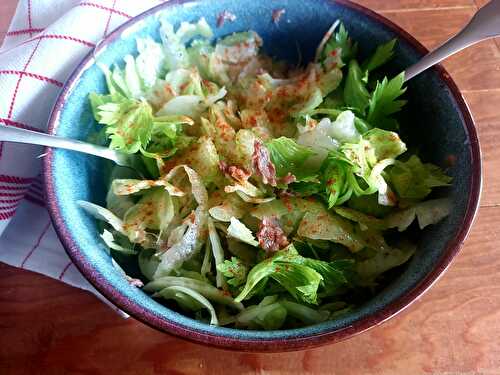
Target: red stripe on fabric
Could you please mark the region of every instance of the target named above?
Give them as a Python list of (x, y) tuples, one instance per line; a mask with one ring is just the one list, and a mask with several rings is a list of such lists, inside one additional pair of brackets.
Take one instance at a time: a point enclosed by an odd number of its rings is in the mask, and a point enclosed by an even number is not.
[[(27, 3), (28, 11), (27, 15), (28, 21), (28, 25), (29, 29), (32, 29), (32, 25), (31, 8), (31, 0), (28, 0)], [(31, 37), (31, 32), (30, 35)]]
[(15, 210), (7, 212), (4, 213), (0, 212), (0, 220), (5, 220), (10, 219), (13, 215), (14, 217), (15, 211)]
[(56, 39), (72, 41), (80, 43), (85, 45), (89, 47), (95, 47), (95, 44), (91, 42), (81, 39), (66, 35), (58, 34), (45, 34), (39, 36), (32, 39), (30, 40), (41, 39)]
[(66, 272), (73, 263), (70, 261), (63, 269), (58, 278), (59, 280), (63, 280), (62, 279), (64, 276)]
[(28, 253), (22, 262), (20, 267), (24, 269), (24, 265), (29, 258), (40, 245), (43, 238), (47, 232), (50, 226), (50, 219), (45, 226), (42, 232), (34, 245)]
[(27, 29), (22, 29), (18, 30), (10, 31), (5, 34), (7, 36), (14, 36), (26, 34), (30, 34), (30, 35), (34, 33), (41, 32), (45, 29), (42, 28), (31, 28)]
[(20, 202), (20, 201), (15, 204), (10, 205), (6, 206), (2, 206), (0, 207), (0, 211), (3, 211), (14, 210), (19, 206)]
[(78, 6), (82, 6), (93, 7), (99, 9), (108, 11), (122, 16), (130, 19), (133, 17), (124, 12), (116, 9), (111, 8), (98, 4), (90, 2), (83, 2), (78, 5)]
[[(79, 43), (80, 43), (89, 47), (95, 47), (95, 44), (91, 42), (71, 36), (67, 35), (59, 34), (44, 34), (29, 39), (22, 42), (17, 45), (16, 47), (18, 47), (28, 43), (36, 40), (47, 39), (53, 39), (64, 40), (73, 41)], [(1, 55), (11, 50), (7, 50), (5, 51), (0, 52), (0, 56)]]
[(32, 185), (31, 185), (28, 191), (28, 193), (33, 193), (34, 195), (38, 195), (43, 196), (44, 192), (43, 187), (35, 187)]
[(11, 70), (0, 70), (0, 74), (7, 74), (25, 76), (37, 79), (46, 82), (53, 84), (59, 87), (63, 87), (63, 83), (54, 79), (48, 77), (33, 73), (23, 71)]
[(27, 194), (33, 196), (31, 197), (37, 198), (41, 200), (44, 200), (45, 198), (45, 193), (43, 191), (33, 190), (30, 189), (27, 193)]
[(4, 118), (0, 118), (0, 122), (3, 122), (4, 124), (20, 128), (30, 130), (37, 131), (39, 132), (40, 131), (38, 128), (25, 124), (19, 122)]
[(30, 184), (34, 179), (35, 178), (30, 178), (14, 176), (6, 175), (0, 175), (0, 182), (6, 183), (17, 184)]
[(35, 197), (31, 195), (30, 196), (29, 193), (25, 196), (25, 199), (31, 203), (35, 204), (39, 206), (44, 207), (46, 206), (44, 201), (38, 197)]
[(37, 188), (41, 190), (43, 190), (43, 183), (39, 176), (37, 176), (33, 182), (31, 186), (32, 187)]
[[(12, 116), (14, 105), (19, 87), (22, 77), (22, 75), (20, 75), (16, 84), (16, 85), (11, 102), (9, 106), (8, 118), (10, 119)], [(25, 71), (32, 59), (41, 42), (41, 39), (39, 39), (28, 59), (26, 63), (23, 68), (23, 71)]]
[(45, 194), (43, 190), (37, 190), (31, 189), (29, 190), (28, 190), (27, 194), (33, 196), (31, 197), (37, 198), (43, 200), (45, 199)]
[(13, 193), (0, 192), (0, 197), (16, 197), (24, 195), (25, 192), (23, 191), (19, 192)]
[(19, 197), (15, 199), (0, 199), (0, 203), (10, 204), (11, 203), (16, 203), (23, 199), (22, 195), (21, 197)]
[(41, 182), (37, 180), (36, 179), (30, 187), (30, 189), (34, 189), (36, 190), (43, 191), (43, 186)]
[(27, 190), (29, 188), (26, 186), (14, 186), (0, 185), (0, 190), (8, 190), (13, 191), (22, 190), (23, 192)]
[[(109, 13), (109, 14), (105, 27), (103, 35), (105, 37), (107, 36), (111, 19), (111, 18), (113, 14), (111, 10)], [(117, 0), (113, 0), (112, 7), (113, 11), (115, 9), (116, 1)]]

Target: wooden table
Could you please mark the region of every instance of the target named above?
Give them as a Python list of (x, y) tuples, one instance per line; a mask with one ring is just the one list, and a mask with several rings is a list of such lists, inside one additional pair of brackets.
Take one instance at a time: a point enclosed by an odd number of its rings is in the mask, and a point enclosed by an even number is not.
[[(124, 320), (89, 293), (70, 287), (46, 277), (0, 264), (0, 374), (34, 373), (139, 374), (223, 373), (238, 374), (263, 373), (373, 374), (394, 375), (434, 374), (461, 375), (500, 374), (500, 79), (500, 43), (490, 39), (451, 58), (444, 64), (460, 87), (474, 114), (481, 138), (484, 164), (484, 189), (481, 208), (473, 229), (463, 249), (446, 274), (424, 297), (405, 312), (381, 326), (345, 342), (312, 350), (282, 354), (242, 354), (226, 352), (189, 343), (156, 331), (132, 319)], [(486, 0), (362, 0), (362, 4), (374, 9), (403, 27), (430, 49), (457, 31)], [(0, 40), (5, 31), (17, 0), (0, 0)]]

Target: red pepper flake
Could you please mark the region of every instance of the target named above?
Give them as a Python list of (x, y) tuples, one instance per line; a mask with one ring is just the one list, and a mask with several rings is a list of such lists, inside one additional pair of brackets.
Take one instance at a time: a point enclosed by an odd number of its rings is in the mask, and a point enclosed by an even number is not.
[(452, 167), (456, 164), (457, 158), (457, 156), (452, 154), (451, 154), (447, 156), (445, 161), (447, 165), (447, 166)]
[(252, 126), (253, 127), (257, 126), (257, 121), (256, 116), (252, 115), (251, 117), (250, 115), (249, 121)]
[(268, 115), (269, 119), (274, 123), (278, 123), (283, 122), (283, 121), (288, 115), (286, 112), (278, 108), (275, 109), (270, 111)]
[(272, 21), (277, 25), (279, 22), (281, 18), (286, 11), (286, 10), (282, 8), (280, 9), (276, 9), (272, 11)]
[(256, 235), (259, 242), (260, 247), (267, 252), (274, 252), (279, 250), (283, 248), (288, 245), (288, 241), (284, 232), (280, 226), (278, 220), (274, 217), (264, 217), (261, 222), (259, 226), (259, 230)]
[(282, 197), (282, 201), (285, 206), (289, 212), (292, 212), (293, 210), (293, 205), (291, 203), (290, 199), (287, 197)]
[(391, 202), (394, 206), (397, 202), (397, 198), (394, 192), (390, 191), (387, 193), (387, 197), (390, 203)]
[(190, 224), (194, 224), (196, 218), (194, 212), (195, 211), (191, 211), (191, 212), (186, 218), (184, 221), (184, 222), (188, 222), (188, 221), (192, 223)]
[(327, 184), (328, 186), (332, 185), (336, 183), (336, 179), (332, 178), (330, 180), (329, 178), (326, 182), (326, 186)]
[(175, 93), (170, 85), (171, 84), (166, 84), (164, 87), (165, 92), (170, 95), (173, 96), (175, 96)]
[(220, 161), (219, 164), (219, 168), (223, 174), (227, 176), (225, 177), (231, 178), (237, 181), (242, 184), (246, 182), (252, 174), (245, 169), (234, 165), (230, 166), (226, 164), (224, 161)]
[(180, 92), (182, 92), (189, 86), (190, 82), (187, 82), (183, 83), (180, 87)]
[(293, 192), (285, 189), (283, 189), (278, 191), (278, 196), (283, 199), (288, 199), (286, 198), (294, 197), (295, 195)]
[(280, 183), (281, 182), (287, 185), (292, 183), (296, 181), (296, 177), (292, 174), (289, 172), (288, 174), (280, 179)]
[(252, 165), (256, 174), (260, 175), (264, 184), (268, 184), (272, 186), (277, 186), (276, 171), (274, 164), (271, 161), (269, 152), (265, 146), (260, 141), (256, 140), (254, 143), (254, 151), (252, 155)]
[(236, 15), (226, 10), (225, 10), (219, 14), (217, 18), (217, 27), (219, 28), (223, 26), (225, 22), (226, 21), (233, 22), (237, 19)]

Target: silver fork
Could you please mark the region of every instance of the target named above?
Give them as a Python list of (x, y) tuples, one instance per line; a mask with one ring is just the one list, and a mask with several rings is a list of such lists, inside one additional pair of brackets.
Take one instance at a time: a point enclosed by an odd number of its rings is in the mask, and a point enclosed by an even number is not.
[(136, 163), (136, 156), (127, 154), (104, 147), (81, 141), (43, 133), (4, 125), (0, 125), (0, 141), (5, 141), (46, 146), (59, 148), (76, 151), (108, 159), (121, 166), (133, 168)]
[(500, 35), (500, 0), (492, 0), (480, 9), (463, 29), (454, 36), (442, 44), (441, 46), (430, 52), (419, 61), (405, 70), (405, 81), (407, 81), (434, 65), (437, 64), (448, 57), (468, 47), (481, 41), (495, 37)]

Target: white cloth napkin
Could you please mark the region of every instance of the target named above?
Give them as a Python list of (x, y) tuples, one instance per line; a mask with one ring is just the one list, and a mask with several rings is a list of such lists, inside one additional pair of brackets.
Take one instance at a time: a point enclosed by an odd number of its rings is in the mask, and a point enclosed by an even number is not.
[[(65, 81), (81, 59), (94, 47), (96, 43), (125, 21), (153, 6), (159, 4), (162, 0), (20, 0), (0, 52), (0, 123), (15, 127), (45, 131), (50, 111)], [(97, 291), (83, 278), (66, 254), (53, 228), (46, 208), (40, 176), (41, 162), (37, 157), (43, 152), (41, 147), (0, 142), (0, 261), (47, 275), (77, 287), (89, 290), (101, 297)]]

